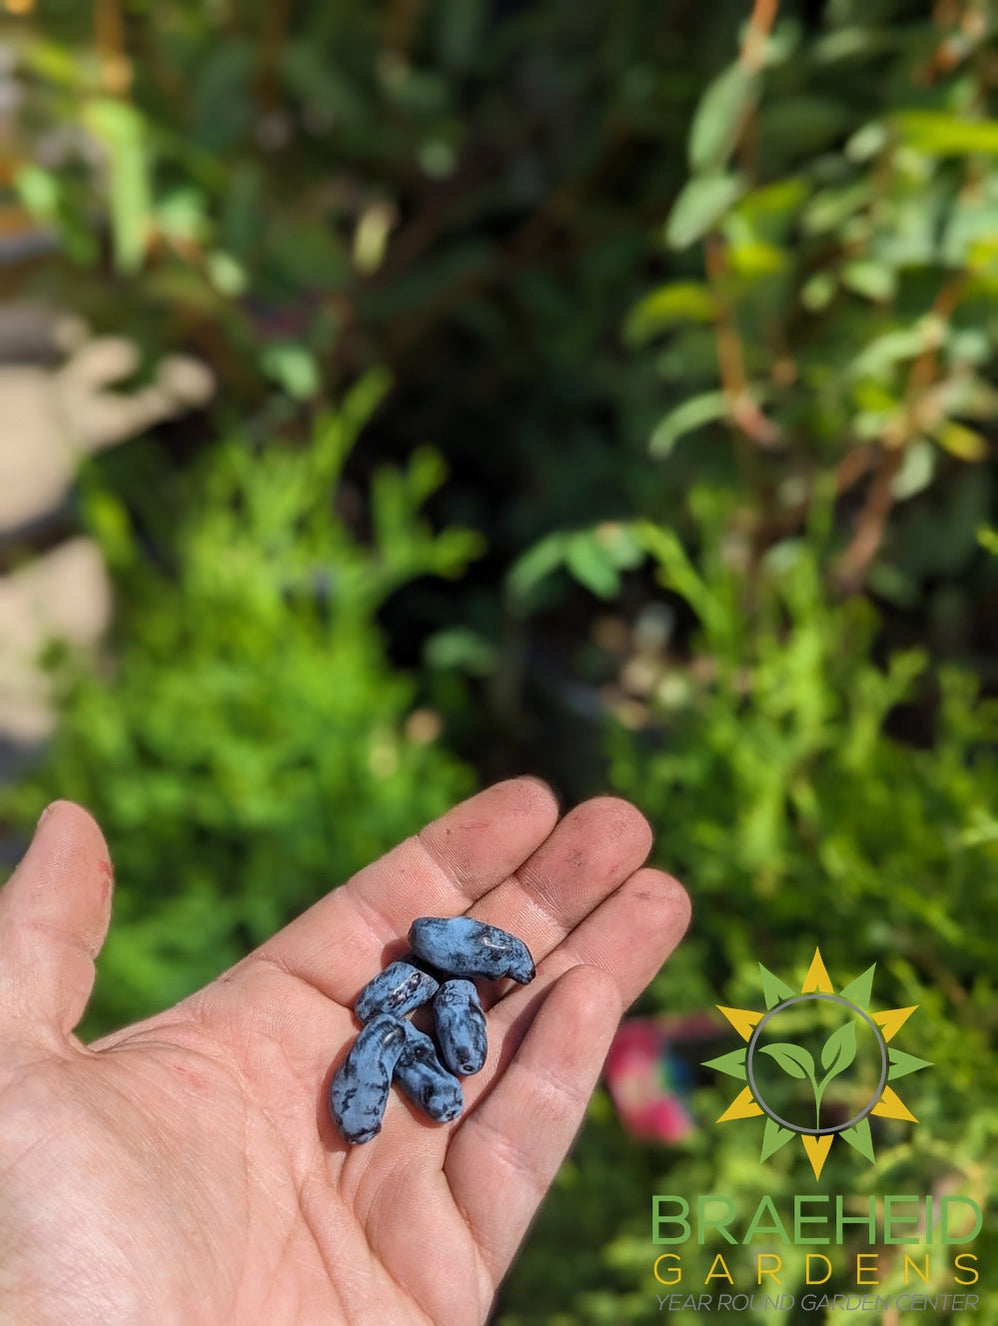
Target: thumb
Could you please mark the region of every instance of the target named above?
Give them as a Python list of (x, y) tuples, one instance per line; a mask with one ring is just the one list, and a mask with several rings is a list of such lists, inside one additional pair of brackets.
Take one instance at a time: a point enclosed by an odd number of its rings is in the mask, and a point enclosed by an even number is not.
[(0, 892), (0, 1018), (31, 1024), (66, 1037), (82, 1017), (94, 985), (94, 960), (103, 943), (108, 928), (113, 876), (107, 846), (98, 825), (86, 811), (70, 801), (56, 801), (43, 812), (26, 855)]

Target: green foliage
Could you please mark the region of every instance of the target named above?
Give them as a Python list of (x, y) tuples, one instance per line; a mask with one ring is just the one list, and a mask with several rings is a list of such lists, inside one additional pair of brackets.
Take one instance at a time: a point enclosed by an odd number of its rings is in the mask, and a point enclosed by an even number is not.
[[(950, 37), (899, 13), (887, 32), (853, 4), (828, 6), (820, 34), (804, 34), (790, 13), (768, 35), (747, 31), (738, 57), (703, 90), (689, 122), (690, 174), (671, 210), (664, 238), (676, 250), (705, 241), (706, 281), (693, 298), (690, 282), (666, 283), (659, 295), (664, 313), (656, 326), (654, 294), (637, 303), (626, 326), (635, 342), (669, 337), (658, 364), (669, 404), (649, 435), (650, 453), (684, 470), (695, 466), (694, 440), (736, 465), (753, 492), (754, 518), (766, 543), (770, 528), (797, 524), (817, 474), (835, 464), (840, 493), (859, 490), (866, 475), (873, 478), (838, 570), (844, 588), (866, 583), (896, 605), (910, 608), (936, 574), (952, 566), (945, 545), (915, 566), (887, 530), (887, 514), (932, 487), (960, 486), (959, 466), (986, 461), (998, 406), (988, 375), (998, 353), (998, 327), (992, 315), (996, 178), (990, 161), (994, 124), (982, 116), (990, 52), (987, 22), (971, 22), (961, 35), (959, 73), (947, 77)], [(704, 319), (713, 323), (716, 355), (704, 353)], [(986, 503), (991, 480), (983, 473), (973, 481)], [(675, 448), (691, 452), (685, 466)]]
[[(898, 651), (882, 667), (869, 658), (876, 615), (861, 600), (831, 601), (822, 587), (823, 529), (772, 551), (749, 584), (722, 536), (731, 503), (700, 489), (690, 499), (699, 523), (700, 554), (689, 554), (677, 538), (646, 523), (634, 532), (650, 551), (662, 585), (684, 597), (699, 618), (696, 670), (659, 656), (650, 688), (651, 721), (637, 733), (619, 725), (611, 736), (613, 786), (640, 806), (657, 829), (660, 863), (689, 882), (694, 901), (694, 929), (640, 1004), (641, 1012), (691, 1012), (715, 1005), (762, 1007), (759, 964), (799, 981), (817, 944), (838, 989), (876, 962), (875, 1008), (920, 1006), (905, 1028), (903, 1046), (934, 1065), (904, 1093), (920, 1124), (875, 1121), (876, 1169), (846, 1146), (833, 1146), (818, 1192), (964, 1193), (987, 1207), (998, 1063), (984, 1050), (994, 1035), (993, 935), (998, 927), (998, 844), (992, 830), (998, 795), (998, 705), (977, 698), (974, 679), (955, 671), (940, 674), (937, 729), (931, 749), (916, 750), (885, 735), (891, 717), (929, 681), (924, 653)], [(698, 1133), (674, 1154), (627, 1143), (598, 1109), (572, 1167), (601, 1195), (601, 1229), (613, 1233), (596, 1265), (578, 1218), (578, 1197), (566, 1181), (556, 1190), (504, 1298), (509, 1323), (533, 1320), (528, 1306), (557, 1239), (564, 1319), (596, 1323), (645, 1319), (655, 1290), (647, 1210), (651, 1193), (724, 1193), (749, 1212), (762, 1196), (817, 1190), (802, 1149), (787, 1146), (760, 1164), (757, 1121), (713, 1124), (735, 1093), (721, 1078), (695, 1093)], [(768, 1047), (787, 1073), (813, 1079), (816, 1102), (847, 1063), (849, 1046), (828, 1043), (821, 1054), (822, 1080), (808, 1051), (793, 1045)], [(714, 1251), (722, 1250), (738, 1287), (755, 1286), (757, 1244), (689, 1252), (685, 1287), (699, 1293)], [(850, 1259), (867, 1244), (846, 1244), (827, 1292), (854, 1290)], [(993, 1233), (975, 1244), (982, 1271), (982, 1312), (998, 1305), (984, 1271), (993, 1252)], [(897, 1258), (883, 1253), (881, 1293), (903, 1289)], [(953, 1288), (951, 1258), (936, 1249), (932, 1285)], [(784, 1254), (784, 1291), (799, 1292), (804, 1268)], [(973, 1113), (964, 1098), (973, 1083)]]
[[(86, 512), (117, 577), (120, 628), (103, 678), (74, 677), (49, 765), (12, 794), (26, 821), (46, 795), (79, 795), (108, 825), (123, 885), (93, 1022), (100, 1027), (178, 996), (471, 784), (472, 775), (432, 733), (436, 714), (406, 718), (430, 693), (448, 738), (487, 777), (535, 766), (562, 778), (569, 797), (608, 787), (636, 800), (656, 828), (659, 861), (689, 882), (697, 910), (691, 935), (641, 1003), (641, 1012), (693, 1013), (759, 1001), (759, 963), (796, 981), (817, 943), (837, 984), (876, 964), (876, 1006), (919, 1004), (903, 1044), (934, 1065), (910, 1084), (918, 1126), (876, 1121), (876, 1167), (846, 1146), (832, 1148), (822, 1189), (989, 1193), (995, 1093), (993, 962), (998, 870), (995, 686), (998, 182), (993, 111), (994, 23), (986, 0), (928, 7), (895, 0), (784, 1), (764, 31), (765, 7), (720, 0), (699, 17), (678, 1), (372, 4), (134, 4), (94, 42), (79, 10), (42, 1), (47, 30), (18, 30), (23, 100), (12, 150), (21, 206), (58, 238), (59, 255), (33, 282), (156, 353), (183, 345), (208, 357), (220, 381), (222, 445), (150, 469), (107, 461), (86, 488)], [(713, 1078), (695, 1093), (696, 1132), (671, 1152), (627, 1137), (602, 1094), (502, 1297), (498, 1323), (623, 1323), (655, 1311), (647, 1213), (652, 1192), (728, 1192), (740, 1205), (814, 1188), (798, 1146), (761, 1152), (751, 1121), (714, 1127), (731, 1085)], [(346, 454), (379, 389), (363, 369), (388, 363), (397, 385), (363, 444)], [(985, 1267), (994, 1255), (994, 1214), (975, 1248)], [(741, 1284), (756, 1282), (743, 1248), (730, 1261)], [(982, 1284), (981, 1320), (998, 1313), (994, 1287)], [(418, 673), (407, 677), (386, 662), (386, 644)], [(488, 542), (472, 577), (453, 577)], [(898, 1288), (895, 1257), (881, 1287)]]
[(471, 774), (434, 741), (439, 723), (425, 713), (408, 722), (418, 697), (414, 681), (389, 666), (374, 616), (389, 595), (417, 575), (453, 577), (481, 550), (478, 535), (454, 527), (434, 534), (419, 510), (444, 477), (439, 456), (418, 452), (405, 470), (379, 470), (371, 492), (372, 545), (362, 542), (335, 509), (341, 469), (360, 428), (385, 388), (374, 375), (358, 383), (337, 412), (320, 417), (309, 446), (255, 445), (237, 436), (214, 448), (192, 478), (192, 496), (173, 538), (168, 570), (152, 567), (114, 493), (94, 475), (85, 494), (91, 522), (114, 568), (125, 607), (113, 663), (104, 677), (64, 666), (61, 727), (43, 766), (6, 798), (27, 823), (49, 797), (72, 796), (94, 811), (109, 838), (119, 879), (114, 925), (103, 955), (90, 1029), (104, 1028), (177, 999), (217, 973), (324, 893), (471, 789)]
[[(657, 502), (650, 489), (634, 503), (642, 517), (622, 524), (653, 565), (668, 619), (694, 617), (692, 634), (641, 636), (656, 597), (642, 577), (638, 613), (620, 592), (617, 611), (638, 623), (595, 671), (618, 721), (609, 738), (611, 786), (639, 804), (657, 831), (661, 864), (688, 882), (694, 898), (693, 931), (639, 1006), (648, 1014), (759, 1006), (759, 967), (802, 974), (817, 944), (840, 987), (876, 962), (878, 1007), (919, 1005), (904, 1044), (933, 1066), (909, 1088), (919, 1127), (882, 1119), (852, 1147), (833, 1146), (819, 1189), (860, 1199), (870, 1192), (965, 1193), (987, 1209), (977, 1244), (982, 1313), (998, 1309), (985, 1269), (994, 1251), (990, 1145), (995, 1091), (993, 942), (997, 919), (998, 713), (971, 672), (944, 666), (900, 635), (856, 588), (868, 583), (886, 608), (973, 614), (974, 584), (994, 586), (994, 569), (974, 549), (992, 546), (993, 467), (987, 467), (998, 411), (990, 383), (998, 353), (992, 307), (990, 123), (969, 110), (984, 103), (987, 25), (970, 30), (959, 78), (923, 77), (941, 48), (932, 28), (894, 16), (890, 31), (868, 27), (854, 5), (827, 6), (822, 37), (803, 39), (789, 16), (767, 39), (761, 64), (740, 57), (703, 90), (689, 120), (690, 175), (676, 196), (663, 238), (678, 253), (702, 242), (704, 278), (680, 257), (669, 261), (660, 284), (631, 307), (624, 336), (658, 371), (664, 410), (645, 436), (673, 494), (695, 484), (686, 501)], [(557, 1188), (503, 1298), (503, 1323), (528, 1322), (549, 1267), (558, 1265), (555, 1320), (594, 1323), (644, 1320), (656, 1300), (647, 1210), (651, 1193), (725, 1193), (747, 1211), (763, 1196), (815, 1191), (810, 1165), (799, 1146), (765, 1147), (750, 1121), (714, 1125), (734, 1095), (720, 1079), (696, 1090), (697, 1133), (673, 1153), (625, 1143), (598, 1107), (574, 1162), (599, 1196), (603, 1249), (596, 1262), (571, 1184)], [(542, 605), (559, 538), (554, 532), (520, 558), (508, 580), (511, 593), (533, 571), (532, 603)], [(841, 1062), (792, 1046), (778, 1058), (785, 1071), (811, 1080), (817, 1107)], [(739, 1289), (755, 1289), (759, 1245), (722, 1249)], [(829, 1292), (854, 1290), (855, 1241), (840, 1250)], [(904, 1288), (899, 1257), (881, 1249), (881, 1293)], [(803, 1256), (782, 1248), (784, 1290), (803, 1289)], [(935, 1250), (930, 1288), (953, 1289), (952, 1257)], [(711, 1256), (692, 1254), (682, 1288), (701, 1292)], [(589, 591), (607, 593), (565, 559), (564, 566)], [(926, 633), (945, 655), (953, 640)], [(932, 716), (927, 738), (916, 715)]]

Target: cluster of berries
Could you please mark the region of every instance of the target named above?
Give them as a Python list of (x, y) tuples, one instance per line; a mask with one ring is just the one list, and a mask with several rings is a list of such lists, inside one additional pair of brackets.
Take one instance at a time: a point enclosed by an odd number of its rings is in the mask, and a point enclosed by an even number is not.
[[(329, 1099), (330, 1113), (347, 1143), (365, 1143), (380, 1131), (392, 1081), (435, 1122), (449, 1122), (460, 1116), (464, 1104), (460, 1078), (480, 1071), (487, 1055), (486, 1022), (478, 992), (470, 976), (497, 980), (509, 977), (525, 985), (536, 975), (532, 957), (522, 940), (496, 927), (463, 916), (452, 918), (418, 918), (407, 935), (412, 953), (393, 963), (364, 987), (355, 1003), (355, 1013), (364, 1026), (331, 1082)], [(435, 1039), (416, 1028), (407, 1016), (432, 1000)]]

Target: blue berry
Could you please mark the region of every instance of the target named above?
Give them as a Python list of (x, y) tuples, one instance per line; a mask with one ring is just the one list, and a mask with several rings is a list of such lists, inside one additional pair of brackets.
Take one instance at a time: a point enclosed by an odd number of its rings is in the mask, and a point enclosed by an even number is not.
[(399, 1018), (428, 1002), (438, 990), (438, 983), (433, 977), (402, 960), (393, 963), (366, 985), (355, 1002), (355, 1011), (359, 1019), (366, 1023), (374, 1016), (381, 1013), (389, 1013)]
[(453, 1073), (464, 1076), (476, 1073), (483, 1067), (487, 1054), (486, 1022), (477, 990), (471, 981), (463, 979), (450, 979), (440, 986), (433, 1000), (436, 1033), (443, 1061)]
[(522, 940), (498, 928), (465, 916), (449, 918), (422, 917), (414, 921), (409, 932), (409, 942), (416, 955), (443, 971), (456, 976), (479, 976), (495, 979), (511, 977), (524, 985), (534, 978), (535, 970), (531, 955)]
[(404, 1022), (405, 1043), (395, 1067), (395, 1079), (408, 1098), (436, 1122), (450, 1122), (457, 1118), (463, 1110), (463, 1094), (459, 1080), (446, 1070), (440, 1062), (433, 1041), (409, 1022)]
[(362, 1028), (343, 1063), (334, 1075), (330, 1085), (329, 1106), (332, 1116), (345, 1140), (352, 1145), (370, 1141), (380, 1130), (394, 1071), (406, 1043), (405, 1026), (399, 1020), (388, 1015), (379, 1015)]

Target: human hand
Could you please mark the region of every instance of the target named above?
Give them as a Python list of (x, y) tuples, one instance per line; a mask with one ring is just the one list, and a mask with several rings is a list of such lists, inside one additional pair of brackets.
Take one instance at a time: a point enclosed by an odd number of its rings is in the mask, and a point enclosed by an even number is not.
[[(533, 779), (518, 779), (491, 787), (456, 807), (329, 895), (217, 980), (175, 1007), (86, 1047), (73, 1034), (90, 994), (110, 911), (111, 868), (102, 834), (85, 810), (59, 801), (43, 817), (26, 857), (0, 893), (0, 1325), (5, 1326), (306, 1326), (339, 1323), (458, 1326), (485, 1321), (496, 1290), (580, 1123), (621, 1013), (660, 968), (689, 923), (688, 898), (675, 880), (643, 865), (650, 846), (650, 830), (634, 807), (611, 797), (587, 801), (560, 819), (551, 792)], [(327, 1114), (328, 1082), (357, 1033), (351, 1004), (365, 983), (401, 952), (413, 917), (467, 912), (523, 937), (538, 963), (535, 982), (500, 993), (488, 1013), (490, 1054), (482, 1073), (465, 1080), (466, 1112), (451, 1125), (432, 1124), (397, 1091), (392, 1091), (381, 1134), (364, 1146), (347, 1147)]]

